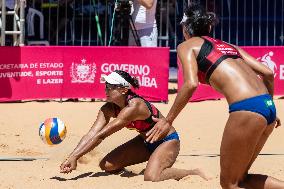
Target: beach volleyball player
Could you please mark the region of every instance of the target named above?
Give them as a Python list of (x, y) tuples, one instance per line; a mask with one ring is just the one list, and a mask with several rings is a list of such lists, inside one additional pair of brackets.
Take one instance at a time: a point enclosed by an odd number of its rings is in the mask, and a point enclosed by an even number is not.
[(141, 97), (131, 91), (130, 87), (139, 88), (138, 80), (130, 75), (126, 72), (117, 70), (104, 77), (105, 81), (105, 90), (107, 98), (107, 102), (102, 106), (98, 114), (97, 118), (89, 132), (83, 137), (75, 149), (69, 156), (66, 161), (61, 164), (60, 169), (61, 173), (68, 173), (75, 169), (77, 165), (77, 160), (82, 156), (90, 151), (100, 144), (105, 138), (125, 127), (129, 129), (133, 129), (138, 131), (139, 135), (129, 141), (114, 149), (101, 160), (100, 165), (101, 169), (111, 173), (118, 172), (127, 166), (143, 162), (148, 161), (144, 174), (144, 180), (151, 181), (159, 181), (169, 179), (174, 179), (178, 180), (189, 175), (198, 175), (206, 180), (209, 178), (199, 169), (187, 170), (171, 168), (175, 161), (179, 153), (180, 147), (179, 137), (173, 126), (170, 127), (165, 137), (154, 143), (149, 143), (145, 141), (145, 133), (151, 129), (155, 123), (151, 117), (163, 117), (157, 108)]
[(224, 95), (229, 105), (229, 117), (224, 130), (220, 151), (220, 164), (221, 168), (220, 179), (220, 183), (223, 189), (235, 189), (239, 188), (260, 189), (284, 189), (284, 182), (265, 175), (247, 173), (249, 170), (274, 128), (281, 125), (280, 121), (276, 116), (276, 109), (273, 101), (274, 81), (274, 74), (270, 69), (260, 63), (255, 59), (240, 48), (227, 43), (220, 40), (209, 37), (209, 33), (216, 22), (215, 14), (206, 12), (202, 7), (196, 4), (192, 4), (185, 12), (182, 22), (184, 37), (187, 40), (178, 46), (178, 55), (182, 65), (184, 82), (176, 97), (175, 101), (166, 118), (154, 119), (159, 122), (148, 132), (146, 141), (153, 142), (164, 136), (177, 116), (185, 106), (200, 82), (210, 85), (215, 89)]

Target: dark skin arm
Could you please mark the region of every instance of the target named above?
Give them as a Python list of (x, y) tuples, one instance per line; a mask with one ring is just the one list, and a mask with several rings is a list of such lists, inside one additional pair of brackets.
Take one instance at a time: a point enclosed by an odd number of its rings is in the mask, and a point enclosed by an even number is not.
[(184, 82), (175, 99), (174, 103), (171, 108), (166, 118), (158, 119), (154, 120), (158, 121), (154, 127), (147, 133), (147, 138), (146, 140), (151, 143), (152, 143), (159, 140), (165, 136), (167, 134), (170, 127), (175, 119), (186, 105), (194, 92), (196, 89), (198, 85), (198, 75), (197, 77), (198, 68), (195, 55), (193, 49), (188, 47), (188, 43), (184, 43), (180, 45), (179, 44), (177, 51), (178, 51), (178, 55), (182, 66)]
[(144, 118), (143, 109), (141, 113), (142, 106), (141, 108), (141, 103), (137, 102), (133, 99), (129, 105), (121, 110), (117, 118), (110, 122), (109, 121), (111, 117), (114, 117), (114, 111), (107, 105), (104, 107), (102, 107), (98, 114), (98, 116), (94, 124), (90, 130), (81, 140), (77, 146), (74, 150), (65, 161), (61, 164), (60, 169), (60, 173), (69, 173), (76, 169), (77, 165), (77, 160), (100, 144), (105, 138), (120, 130), (127, 125), (132, 121), (139, 119)]

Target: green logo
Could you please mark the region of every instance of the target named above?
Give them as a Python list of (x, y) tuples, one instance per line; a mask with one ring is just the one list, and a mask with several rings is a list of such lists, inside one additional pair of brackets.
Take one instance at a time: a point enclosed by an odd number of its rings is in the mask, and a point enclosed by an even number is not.
[(266, 100), (265, 102), (266, 106), (272, 106), (274, 104), (272, 100)]

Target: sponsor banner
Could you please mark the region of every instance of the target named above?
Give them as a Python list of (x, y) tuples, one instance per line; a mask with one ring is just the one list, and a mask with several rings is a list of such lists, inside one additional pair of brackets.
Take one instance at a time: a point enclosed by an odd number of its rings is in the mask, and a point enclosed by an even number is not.
[(123, 70), (138, 78), (141, 88), (134, 92), (152, 101), (168, 101), (168, 82), (169, 48), (114, 47), (16, 47), (1, 47), (0, 52), (1, 57), (5, 57), (0, 62), (0, 82), (1, 88), (0, 97), (0, 101), (8, 101), (30, 99), (72, 98), (86, 98), (105, 99), (104, 83), (100, 80), (102, 75), (106, 75), (113, 71), (118, 69)]
[[(244, 50), (254, 57), (261, 63), (265, 65), (271, 69), (274, 73), (274, 79), (275, 77), (274, 84), (274, 94), (277, 95), (284, 95), (284, 47), (275, 46), (271, 47), (260, 47), (249, 46), (245, 47), (242, 47)], [(223, 96), (211, 87), (207, 85), (201, 84), (199, 84), (199, 86), (193, 95), (190, 101), (200, 101), (205, 100), (218, 99), (223, 98)], [(178, 85), (179, 89), (181, 87), (183, 82), (182, 73), (181, 67), (179, 61), (178, 63), (179, 67), (178, 76)]]

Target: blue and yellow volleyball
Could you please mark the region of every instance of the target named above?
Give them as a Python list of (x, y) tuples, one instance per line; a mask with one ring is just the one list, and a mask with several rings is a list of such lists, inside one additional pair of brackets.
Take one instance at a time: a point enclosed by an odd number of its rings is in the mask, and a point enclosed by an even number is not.
[(39, 128), (39, 135), (42, 141), (45, 143), (50, 145), (54, 145), (58, 144), (62, 142), (66, 136), (67, 130), (66, 131), (66, 126), (63, 121), (62, 121), (58, 118), (48, 118), (42, 123), (41, 124)]

